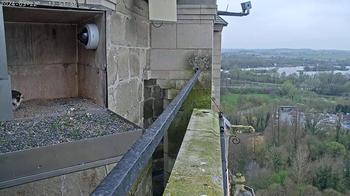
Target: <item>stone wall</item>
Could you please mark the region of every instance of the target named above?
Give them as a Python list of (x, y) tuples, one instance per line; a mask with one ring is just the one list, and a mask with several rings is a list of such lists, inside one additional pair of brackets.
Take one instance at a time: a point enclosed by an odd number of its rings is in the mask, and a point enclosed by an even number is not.
[(162, 112), (163, 110), (163, 106), (164, 90), (158, 85), (156, 80), (154, 79), (150, 79), (152, 80), (145, 80), (144, 83), (144, 128), (148, 128), (157, 118)]
[(156, 23), (151, 25), (151, 36), (150, 65), (145, 74), (145, 78), (151, 80), (156, 80), (156, 85), (160, 87), (164, 92), (163, 103), (163, 109), (171, 102), (186, 83), (194, 74), (194, 63), (191, 63), (191, 59), (196, 58), (196, 59), (207, 58), (209, 63), (205, 69), (203, 65), (199, 65), (203, 71), (199, 80), (200, 81), (194, 88), (178, 113), (165, 136), (163, 141), (156, 150), (158, 155), (161, 151), (164, 155), (164, 159), (160, 160), (154, 157), (153, 165), (159, 165), (159, 162), (164, 162), (163, 182), (153, 186), (157, 192), (162, 187), (169, 177), (184, 135), (193, 109), (194, 107), (205, 108), (210, 108), (211, 74), (211, 70), (213, 55), (213, 48), (214, 20), (216, 13), (216, 4), (208, 1), (204, 2), (202, 1), (189, 1), (185, 3), (178, 3), (177, 17), (178, 21), (175, 23)]
[[(211, 97), (213, 97), (215, 101), (215, 102), (220, 108), (220, 90), (221, 70), (221, 34), (222, 26), (220, 31), (214, 31), (213, 44), (214, 42), (213, 49), (213, 55), (212, 74), (212, 84), (211, 91), (212, 89)], [(219, 111), (218, 110), (217, 106), (213, 103), (212, 104), (212, 110), (217, 111)]]
[(107, 64), (108, 108), (129, 120), (137, 124), (142, 126), (143, 120), (143, 99), (144, 95), (143, 74), (147, 61), (147, 56), (149, 48), (149, 31), (148, 8), (147, 2), (139, 0), (140, 1), (125, 0), (127, 1), (121, 1), (117, 6), (116, 11), (111, 11), (107, 12), (106, 25)]

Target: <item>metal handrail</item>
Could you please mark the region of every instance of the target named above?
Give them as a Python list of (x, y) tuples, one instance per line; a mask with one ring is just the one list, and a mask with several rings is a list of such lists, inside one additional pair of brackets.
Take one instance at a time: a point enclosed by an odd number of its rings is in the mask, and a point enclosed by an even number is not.
[(200, 70), (196, 70), (196, 74), (191, 78), (174, 99), (157, 119), (133, 145), (118, 163), (91, 194), (93, 196), (127, 195), (132, 186), (139, 176), (139, 175), (148, 163), (152, 156), (156, 148), (159, 144), (177, 113), (198, 79), (201, 72)]

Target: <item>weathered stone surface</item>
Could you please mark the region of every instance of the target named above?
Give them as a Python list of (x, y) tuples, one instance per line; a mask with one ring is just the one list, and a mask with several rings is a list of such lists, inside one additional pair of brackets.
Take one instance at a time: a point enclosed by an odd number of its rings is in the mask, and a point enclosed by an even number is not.
[(183, 5), (181, 4), (186, 5), (186, 4), (193, 5), (198, 4), (202, 6), (205, 5), (216, 5), (216, 0), (178, 0), (177, 3)]
[(152, 86), (156, 84), (157, 82), (157, 80), (153, 79), (149, 79), (151, 80), (144, 80), (144, 85), (147, 86)]
[(110, 87), (108, 88), (109, 92), (108, 101), (109, 105), (109, 109), (110, 109), (118, 114), (135, 123), (140, 123), (140, 119), (141, 117), (139, 113), (140, 112), (139, 107), (141, 97), (140, 99), (138, 96), (139, 88), (143, 88), (143, 86), (139, 83), (137, 79), (135, 79), (128, 81), (119, 83), (118, 86), (114, 87)]
[(152, 118), (153, 116), (153, 104), (154, 100), (153, 99), (149, 99), (149, 100), (144, 101), (144, 117), (145, 119)]
[(177, 24), (177, 47), (180, 48), (212, 48), (213, 46), (213, 24)]
[[(126, 44), (125, 35), (126, 37), (125, 20), (125, 16), (115, 12), (112, 12), (112, 14), (109, 21), (110, 23), (110, 27), (111, 43), (119, 45)], [(108, 17), (106, 18), (108, 19)], [(106, 21), (108, 22), (108, 20)]]
[(176, 86), (176, 80), (165, 80), (159, 79), (158, 78), (157, 83), (162, 89), (166, 89), (175, 88)]
[(117, 4), (117, 12), (124, 13), (122, 14), (129, 15), (134, 14), (146, 19), (148, 18), (148, 3), (145, 1), (126, 0), (121, 1), (119, 0)]
[(144, 98), (147, 99), (151, 97), (152, 91), (152, 87), (149, 86), (145, 86), (144, 91)]
[(130, 73), (131, 77), (139, 76), (140, 74), (141, 65), (140, 64), (140, 54), (138, 50), (136, 49), (130, 49), (129, 63), (130, 65)]
[(118, 65), (117, 72), (119, 81), (124, 80), (130, 79), (129, 78), (129, 49), (127, 48), (119, 48), (118, 51), (117, 67)]
[(223, 195), (222, 180), (222, 165), (220, 139), (219, 121), (217, 113), (210, 110), (201, 110), (195, 109), (192, 114), (187, 130), (168, 183), (165, 190), (164, 195), (168, 196), (181, 195)]
[(126, 37), (126, 41), (128, 45), (132, 46), (136, 46), (137, 40), (137, 31), (136, 20), (136, 16), (130, 15), (125, 18)]
[(154, 86), (153, 89), (152, 93), (152, 97), (156, 99), (159, 99), (163, 97), (162, 94), (161, 88), (158, 86)]
[(176, 88), (177, 90), (181, 90), (183, 87), (187, 82), (187, 80), (176, 80)]
[[(189, 57), (193, 55), (198, 55), (203, 56), (207, 55), (211, 56), (213, 50), (209, 49), (194, 50), (190, 49), (152, 49), (150, 52), (150, 56), (151, 70), (154, 71), (167, 70), (168, 74), (172, 74), (172, 72), (181, 71), (193, 71), (193, 67), (189, 66), (188, 61)], [(183, 79), (181, 78), (176, 78), (176, 77), (173, 79)], [(161, 79), (165, 79), (163, 78), (158, 78)]]
[(117, 48), (113, 47), (114, 48), (110, 48), (109, 52), (108, 50), (107, 67), (107, 76), (108, 82), (107, 80), (108, 86), (109, 86), (114, 84), (118, 82), (118, 52)]
[(136, 22), (137, 28), (136, 26), (137, 32), (137, 39), (136, 45), (139, 47), (149, 47), (149, 36), (150, 32), (149, 27), (150, 26), (148, 21), (144, 19), (143, 20), (137, 19)]
[(168, 99), (174, 99), (178, 93), (179, 91), (180, 90), (172, 89), (168, 89), (166, 90), (165, 91), (165, 98)]
[(154, 116), (158, 117), (163, 111), (163, 101), (162, 99), (158, 99), (154, 101)]
[[(217, 105), (220, 106), (220, 90), (221, 70), (221, 31), (216, 31), (218, 32), (214, 32), (214, 37), (213, 48), (214, 46), (213, 52), (213, 56), (212, 63), (213, 61), (212, 70), (212, 90), (211, 97), (213, 97), (214, 98)], [(216, 111), (219, 109), (217, 107), (213, 102), (211, 108)]]
[(129, 195), (136, 196), (150, 196), (153, 194), (152, 187), (152, 161), (149, 161), (149, 162), (145, 168), (141, 173), (135, 183), (132, 187), (130, 192)]
[(151, 47), (155, 49), (158, 48), (165, 48), (172, 49), (176, 48), (176, 24), (164, 24), (159, 27), (157, 27), (151, 26)]

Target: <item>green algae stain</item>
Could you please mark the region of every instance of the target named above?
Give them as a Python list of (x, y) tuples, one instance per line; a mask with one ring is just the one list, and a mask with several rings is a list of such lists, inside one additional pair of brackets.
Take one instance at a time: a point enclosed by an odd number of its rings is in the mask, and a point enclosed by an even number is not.
[(220, 135), (218, 115), (209, 110), (200, 110), (194, 109), (187, 131), (168, 183), (164, 195), (168, 196), (179, 195), (223, 195), (222, 184), (222, 174), (220, 144)]

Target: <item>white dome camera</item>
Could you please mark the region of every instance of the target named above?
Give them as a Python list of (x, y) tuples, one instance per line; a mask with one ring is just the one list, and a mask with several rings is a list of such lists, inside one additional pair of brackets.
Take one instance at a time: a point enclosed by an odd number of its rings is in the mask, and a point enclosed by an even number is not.
[(86, 49), (95, 49), (98, 47), (99, 39), (99, 33), (98, 28), (96, 24), (86, 24), (82, 29), (80, 33), (78, 34), (78, 38), (81, 43), (84, 44)]

